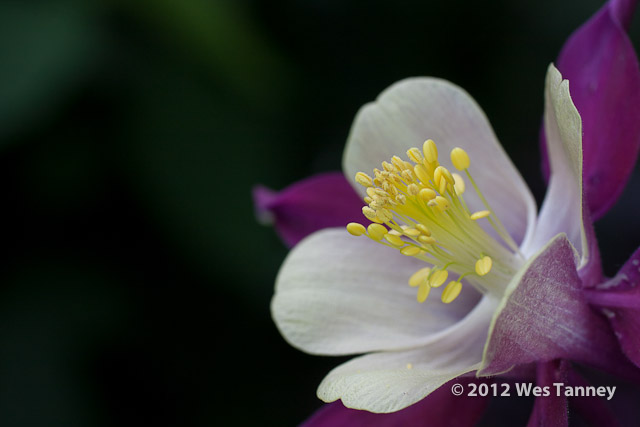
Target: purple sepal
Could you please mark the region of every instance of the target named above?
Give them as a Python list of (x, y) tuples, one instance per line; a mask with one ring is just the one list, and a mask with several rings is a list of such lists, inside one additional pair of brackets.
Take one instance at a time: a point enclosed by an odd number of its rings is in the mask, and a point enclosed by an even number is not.
[(559, 358), (573, 360), (593, 365), (609, 372), (632, 379), (640, 379), (640, 371), (628, 362), (622, 353), (605, 318), (592, 310), (581, 290), (581, 281), (575, 269), (574, 251), (565, 235), (559, 235), (533, 260), (522, 274), (516, 287), (508, 289), (508, 299), (494, 319), (493, 326), (485, 351), (485, 364), (480, 371), (480, 375), (494, 375), (507, 371), (514, 365), (536, 361), (543, 362)]
[(292, 247), (305, 237), (318, 230), (331, 227), (345, 227), (350, 221), (363, 221), (362, 207), (363, 202), (341, 172), (331, 172), (313, 176), (295, 183), (280, 192), (276, 192), (260, 185), (253, 187), (253, 198), (257, 217), (263, 223), (274, 224), (277, 232), (287, 246)]
[(537, 367), (536, 384), (538, 387), (547, 388), (549, 395), (536, 397), (533, 410), (528, 422), (528, 427), (535, 427), (539, 426), (552, 427), (563, 427), (568, 426), (568, 421), (567, 398), (563, 395), (559, 395), (555, 392), (554, 383), (567, 383), (569, 365), (567, 361), (561, 360), (556, 360), (543, 363), (539, 363)]
[[(615, 202), (622, 191), (634, 166), (640, 146), (640, 70), (634, 49), (626, 33), (626, 28), (631, 20), (636, 4), (634, 0), (611, 0), (603, 8), (571, 35), (561, 51), (556, 64), (565, 79), (569, 80), (571, 97), (581, 116), (583, 127), (583, 179), (585, 194), (594, 220), (601, 218)], [(548, 163), (545, 139), (542, 132), (541, 145), (544, 172), (548, 175)]]
[(466, 390), (471, 382), (480, 383), (477, 379), (460, 377), (445, 384), (419, 402), (407, 408), (397, 412), (384, 414), (377, 414), (365, 411), (346, 408), (340, 401), (335, 402), (325, 405), (301, 425), (307, 427), (319, 427), (323, 426), (338, 427), (365, 427), (372, 426), (381, 427), (425, 425), (458, 427), (459, 426), (475, 426), (482, 415), (489, 401), (489, 397), (471, 397), (464, 395), (458, 396), (452, 395), (451, 388), (454, 383), (460, 383)]
[(585, 291), (585, 296), (590, 303), (602, 307), (602, 311), (608, 318), (624, 354), (640, 368), (640, 248), (638, 248), (623, 266), (615, 277), (603, 283), (594, 290)]
[[(572, 409), (579, 414), (583, 420), (588, 421), (589, 425), (615, 427), (619, 425), (618, 421), (604, 399), (598, 396), (573, 396), (569, 398), (569, 403)], [(584, 387), (590, 386), (589, 383), (572, 369), (569, 369), (568, 374), (568, 385), (573, 387), (577, 386)]]

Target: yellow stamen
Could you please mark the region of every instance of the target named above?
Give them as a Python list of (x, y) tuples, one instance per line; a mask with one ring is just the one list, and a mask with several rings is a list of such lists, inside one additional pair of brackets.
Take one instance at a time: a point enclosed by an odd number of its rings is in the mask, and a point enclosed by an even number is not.
[(442, 166), (439, 166), (435, 169), (434, 174), (434, 179), (437, 183), (441, 181), (443, 179), (445, 179), (448, 184), (454, 185), (455, 182), (453, 177), (449, 170)]
[(380, 222), (384, 222), (382, 223), (388, 222), (394, 217), (388, 209), (378, 209), (376, 215)]
[(422, 235), (418, 237), (418, 241), (424, 244), (432, 244), (436, 243), (436, 240), (432, 237), (424, 235)]
[(429, 284), (433, 287), (438, 287), (442, 285), (446, 280), (448, 276), (448, 271), (446, 270), (438, 270), (434, 272), (433, 272), (429, 280)]
[(420, 189), (418, 186), (418, 185), (411, 183), (407, 188), (407, 193), (412, 196), (415, 196), (419, 194), (420, 190)]
[(490, 211), (486, 210), (481, 210), (483, 211), (478, 211), (470, 215), (470, 219), (472, 220), (476, 220), (484, 218), (490, 215)]
[(410, 277), (408, 282), (411, 287), (415, 287), (419, 286), (422, 282), (426, 281), (431, 271), (431, 267), (424, 267), (416, 272)]
[(450, 207), (450, 205), (449, 201), (445, 198), (441, 196), (437, 196), (435, 199), (435, 203), (436, 203), (438, 208), (442, 211), (444, 211)]
[(365, 187), (372, 187), (373, 185), (373, 180), (370, 176), (363, 172), (358, 172), (355, 177), (356, 182), (361, 185)]
[(415, 246), (407, 246), (403, 248), (399, 251), (404, 255), (409, 256), (413, 256), (418, 255), (421, 251), (421, 249)]
[(492, 265), (492, 261), (491, 257), (487, 256), (484, 256), (484, 257), (476, 261), (475, 268), (476, 273), (480, 276), (483, 276), (487, 274), (491, 271)]
[(375, 223), (368, 225), (367, 229), (369, 237), (370, 237), (374, 240), (378, 241), (382, 239), (383, 237), (387, 232), (387, 228), (380, 224)]
[[(409, 280), (410, 285), (418, 288), (418, 301), (424, 301), (432, 287), (444, 286), (450, 271), (461, 279), (450, 282), (443, 292), (443, 302), (450, 303), (461, 293), (463, 279), (481, 292), (501, 296), (512, 277), (524, 262), (517, 246), (488, 204), (470, 173), (468, 155), (462, 148), (451, 150), (451, 162), (456, 169), (465, 171), (466, 178), (454, 173), (438, 162), (438, 150), (434, 140), (426, 140), (421, 150), (413, 147), (406, 152), (413, 164), (396, 156), (382, 163), (381, 169), (373, 169), (373, 178), (365, 173), (356, 173), (356, 181), (367, 188), (363, 213), (372, 223), (366, 228), (367, 237), (398, 250), (401, 254), (414, 257), (430, 265), (415, 273)], [(354, 235), (364, 235), (364, 226), (354, 223), (347, 226), (347, 230)], [(461, 197), (465, 192), (467, 179), (477, 196), (468, 198), (469, 204)], [(477, 207), (478, 197), (486, 209), (475, 212), (469, 210), (470, 206)], [(488, 222), (477, 223), (480, 218), (489, 218)], [(493, 227), (494, 233), (486, 230), (488, 226)], [(501, 240), (494, 238), (497, 233)]]
[(431, 286), (427, 283), (423, 283), (419, 285), (417, 296), (417, 300), (419, 303), (423, 303), (427, 298), (430, 292), (431, 288)]
[(438, 152), (437, 147), (434, 141), (430, 139), (429, 139), (424, 142), (423, 147), (424, 156), (426, 161), (430, 163), (435, 163), (438, 159)]
[(388, 233), (384, 235), (385, 240), (386, 240), (391, 244), (399, 247), (404, 245), (405, 243), (401, 238), (395, 235)]
[(451, 161), (455, 168), (461, 171), (468, 169), (470, 165), (470, 160), (468, 154), (461, 148), (457, 147), (452, 150), (450, 155)]
[(456, 173), (452, 173), (452, 174), (454, 181), (454, 188), (456, 192), (456, 195), (461, 196), (465, 191), (465, 183), (463, 179), (460, 175)]
[(360, 236), (363, 235), (366, 231), (365, 227), (363, 225), (359, 223), (352, 222), (348, 224), (346, 228), (348, 232), (352, 235), (356, 236)]
[(427, 170), (422, 164), (418, 164), (417, 166), (416, 164), (413, 170), (415, 174), (422, 183), (423, 185), (427, 185), (431, 178), (430, 175)]
[(443, 303), (448, 304), (455, 300), (459, 295), (462, 289), (462, 285), (461, 282), (451, 281), (444, 289), (441, 295), (441, 299)]
[(405, 163), (401, 158), (397, 156), (393, 156), (392, 159), (392, 163), (397, 169), (397, 170), (401, 171), (405, 170)]
[(404, 233), (409, 236), (414, 237), (415, 237), (419, 236), (421, 232), (417, 229), (413, 228), (406, 228), (405, 230), (404, 228)]
[(419, 191), (419, 196), (422, 200), (427, 201), (429, 201), (433, 199), (437, 196), (437, 193), (433, 190), (429, 188), (424, 188)]
[(416, 163), (422, 163), (423, 159), (422, 153), (419, 149), (414, 147), (415, 148), (412, 148), (407, 151), (407, 155), (410, 159), (411, 160)]
[(419, 231), (427, 236), (431, 236), (431, 231), (423, 224), (417, 224), (416, 227)]
[(376, 211), (368, 206), (362, 207), (362, 211), (365, 217), (369, 220), (373, 222), (382, 222), (384, 221), (380, 221), (377, 217)]

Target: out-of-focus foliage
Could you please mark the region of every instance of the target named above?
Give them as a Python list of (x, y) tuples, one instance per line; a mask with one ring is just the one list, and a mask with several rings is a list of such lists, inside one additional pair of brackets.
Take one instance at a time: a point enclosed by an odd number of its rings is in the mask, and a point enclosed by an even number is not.
[[(396, 4), (381, 1), (255, 0), (101, 0), (0, 1), (0, 186), (2, 190), (0, 264), (0, 426), (147, 425), (292, 425), (320, 406), (313, 393), (318, 382), (335, 362), (301, 354), (284, 343), (270, 319), (269, 306), (275, 276), (286, 251), (271, 229), (256, 224), (249, 191), (258, 182), (277, 189), (314, 172), (339, 169), (342, 148), (356, 110), (394, 81), (413, 75), (435, 75), (455, 82), (469, 91), (486, 110), (501, 140), (539, 196), (543, 192), (537, 150), (544, 73), (568, 34), (599, 7), (598, 1), (476, 2), (407, 1)], [(640, 241), (635, 229), (614, 241), (608, 227), (635, 210), (629, 189), (618, 208), (598, 228), (611, 272)], [(631, 40), (640, 40), (634, 25)]]
[(42, 1), (37, 2), (5, 1), (0, 3), (0, 93), (0, 138), (6, 139), (9, 133), (26, 126), (35, 118), (42, 118), (64, 101), (64, 97), (69, 95), (74, 85), (82, 81), (95, 64), (103, 48), (104, 39), (101, 28), (96, 28), (92, 8), (80, 2), (71, 0), (53, 0), (48, 2)]

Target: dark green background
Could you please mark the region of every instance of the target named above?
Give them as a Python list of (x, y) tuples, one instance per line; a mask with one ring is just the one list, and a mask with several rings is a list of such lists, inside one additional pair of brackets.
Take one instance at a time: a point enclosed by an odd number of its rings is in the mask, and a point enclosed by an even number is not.
[[(484, 108), (498, 135), (540, 201), (544, 191), (537, 145), (545, 70), (569, 34), (601, 5), (599, 1), (495, 1), (197, 0), (1, 1), (0, 6), (0, 303), (0, 426), (294, 425), (320, 405), (314, 390), (324, 374), (341, 360), (308, 356), (286, 345), (270, 319), (269, 304), (277, 270), (287, 252), (271, 229), (256, 224), (249, 191), (256, 182), (279, 188), (313, 173), (339, 169), (342, 148), (356, 110), (393, 82), (408, 76), (429, 75), (447, 78), (468, 90)], [(638, 194), (630, 185), (611, 215), (597, 225), (607, 271), (613, 273), (640, 241), (637, 216)], [(527, 404), (513, 413), (513, 420), (526, 420)], [(631, 39), (640, 43), (640, 29), (635, 20)]]

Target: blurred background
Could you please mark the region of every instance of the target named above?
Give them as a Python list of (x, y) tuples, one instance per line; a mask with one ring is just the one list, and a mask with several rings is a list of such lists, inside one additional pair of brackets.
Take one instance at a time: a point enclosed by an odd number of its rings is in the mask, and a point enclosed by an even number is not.
[[(296, 425), (321, 405), (314, 393), (323, 375), (342, 360), (309, 356), (287, 346), (272, 323), (269, 310), (275, 276), (287, 251), (271, 228), (258, 225), (253, 214), (251, 187), (259, 182), (276, 190), (312, 174), (340, 168), (342, 149), (356, 110), (392, 83), (407, 76), (432, 75), (453, 81), (471, 93), (488, 114), (496, 133), (540, 201), (544, 193), (537, 144), (545, 71), (570, 33), (603, 4), (595, 0), (492, 1), (200, 0), (1, 0), (0, 5), (0, 189), (3, 201), (0, 211), (0, 426), (127, 426)], [(637, 173), (613, 211), (597, 225), (606, 271), (612, 275), (639, 243)], [(630, 35), (635, 44), (640, 43), (640, 27), (636, 18)], [(526, 421), (526, 410), (512, 422)]]

